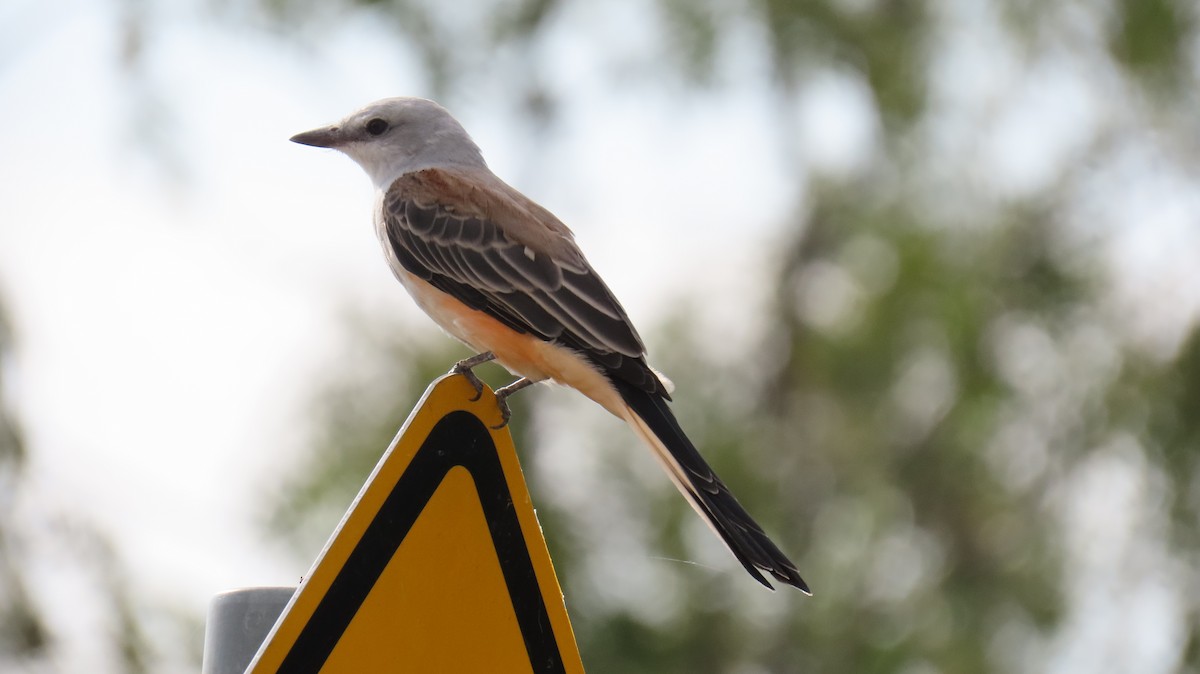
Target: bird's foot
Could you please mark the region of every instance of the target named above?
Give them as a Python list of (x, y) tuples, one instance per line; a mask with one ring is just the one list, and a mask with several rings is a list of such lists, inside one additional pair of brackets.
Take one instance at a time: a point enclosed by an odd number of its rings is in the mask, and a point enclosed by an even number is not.
[(487, 351), (465, 359), (458, 362), (451, 368), (450, 372), (454, 374), (459, 374), (464, 376), (476, 391), (475, 396), (470, 400), (473, 402), (479, 400), (485, 385), (473, 371), (472, 368), (495, 359), (494, 352)]
[(523, 377), (497, 390), (495, 393), (502, 420), (500, 424), (491, 428), (498, 430), (507, 426), (511, 418), (511, 410), (507, 402), (507, 398), (513, 394), (535, 383), (534, 381), (526, 377)]

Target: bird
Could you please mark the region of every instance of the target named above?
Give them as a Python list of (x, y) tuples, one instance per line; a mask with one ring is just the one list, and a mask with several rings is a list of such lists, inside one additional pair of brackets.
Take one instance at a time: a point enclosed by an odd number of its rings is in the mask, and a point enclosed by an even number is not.
[(648, 365), (644, 343), (617, 298), (585, 258), (570, 229), (551, 212), (500, 179), (488, 168), (481, 150), (461, 124), (439, 103), (419, 97), (395, 97), (372, 102), (335, 123), (291, 136), (294, 143), (340, 151), (364, 169), (376, 188), (375, 228), (389, 268), (415, 301), (442, 329), (477, 353), (457, 363), (451, 371), (466, 375), (480, 393), (483, 386), (471, 369), (493, 359), (519, 379), (496, 390), (504, 424), (509, 420), (507, 397), (533, 383), (549, 381), (575, 389), (626, 423), (646, 443), (684, 498), (717, 534), (749, 574), (768, 589), (775, 589), (765, 575), (811, 595), (797, 568), (746, 511), (688, 438), (669, 406), (672, 383)]

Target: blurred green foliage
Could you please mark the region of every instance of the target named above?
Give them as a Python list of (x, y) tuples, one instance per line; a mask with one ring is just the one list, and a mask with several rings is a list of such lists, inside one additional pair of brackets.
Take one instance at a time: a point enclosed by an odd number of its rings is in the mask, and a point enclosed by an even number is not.
[(1185, 82), (1178, 77), (1186, 70), (1187, 48), (1190, 40), (1194, 39), (1194, 24), (1200, 17), (1196, 16), (1194, 6), (1189, 10), (1186, 3), (1179, 0), (1120, 0), (1115, 7), (1113, 47), (1114, 54), (1128, 67), (1152, 79), (1162, 78), (1177, 87)]
[(26, 572), (15, 548), (20, 544), (15, 540), (18, 530), (12, 516), (17, 490), (26, 460), (26, 453), (20, 432), (8, 409), (3, 396), (4, 388), (3, 384), (12, 344), (12, 336), (6, 314), (0, 305), (0, 661), (10, 658), (20, 661), (37, 657), (47, 649), (49, 637), (44, 621), (28, 594)]

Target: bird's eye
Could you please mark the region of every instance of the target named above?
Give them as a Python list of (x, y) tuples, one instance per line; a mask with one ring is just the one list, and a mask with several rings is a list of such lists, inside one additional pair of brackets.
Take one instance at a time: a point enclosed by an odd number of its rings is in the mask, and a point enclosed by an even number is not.
[(388, 130), (389, 126), (388, 122), (380, 118), (373, 118), (367, 122), (365, 128), (368, 134), (375, 136), (380, 136)]

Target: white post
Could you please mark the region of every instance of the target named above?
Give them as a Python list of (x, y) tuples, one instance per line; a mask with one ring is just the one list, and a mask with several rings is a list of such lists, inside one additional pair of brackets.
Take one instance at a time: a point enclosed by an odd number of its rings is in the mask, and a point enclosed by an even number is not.
[(222, 592), (212, 599), (206, 625), (201, 674), (243, 674), (295, 591), (295, 587), (251, 587)]

